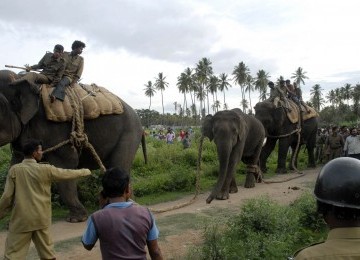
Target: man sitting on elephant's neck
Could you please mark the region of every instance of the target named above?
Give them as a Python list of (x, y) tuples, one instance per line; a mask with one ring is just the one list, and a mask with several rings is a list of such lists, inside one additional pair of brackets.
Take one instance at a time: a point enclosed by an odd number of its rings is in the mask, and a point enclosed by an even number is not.
[[(25, 65), (26, 69), (29, 73), (26, 74), (21, 78), (13, 82), (11, 85), (16, 85), (21, 83), (27, 81), (31, 84), (37, 83), (40, 84), (48, 84), (55, 85), (59, 83), (63, 75), (65, 68), (65, 61), (62, 56), (63, 55), (64, 47), (59, 44), (55, 45), (53, 53), (47, 52), (39, 62), (38, 64), (30, 66)], [(29, 72), (31, 70), (38, 70), (42, 69), (41, 73)]]
[(276, 107), (278, 107), (280, 102), (280, 100), (284, 102), (285, 108), (291, 112), (291, 110), (290, 106), (286, 97), (286, 93), (284, 91), (285, 81), (281, 80), (283, 81), (280, 81), (280, 85), (275, 86), (273, 82), (271, 80), (268, 84), (268, 85), (270, 89), (270, 101), (273, 102)]
[(83, 70), (84, 64), (84, 60), (82, 56), (80, 56), (83, 50), (87, 46), (82, 42), (77, 40), (72, 43), (72, 52), (64, 52), (64, 57), (66, 64), (64, 73), (62, 78), (53, 91), (50, 95), (51, 102), (53, 102), (57, 99), (64, 102), (65, 95), (65, 91), (66, 87), (70, 85), (72, 87), (80, 80)]

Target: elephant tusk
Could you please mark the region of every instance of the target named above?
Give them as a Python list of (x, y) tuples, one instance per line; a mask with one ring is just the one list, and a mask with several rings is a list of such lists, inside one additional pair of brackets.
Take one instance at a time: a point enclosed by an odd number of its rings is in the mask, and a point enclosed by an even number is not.
[(263, 142), (262, 147), (264, 147), (267, 141), (267, 137), (265, 137)]

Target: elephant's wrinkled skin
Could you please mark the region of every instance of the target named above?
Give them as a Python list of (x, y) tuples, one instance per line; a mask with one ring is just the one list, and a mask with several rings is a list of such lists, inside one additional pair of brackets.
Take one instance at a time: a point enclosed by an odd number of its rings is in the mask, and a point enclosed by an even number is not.
[[(274, 149), (277, 141), (279, 139), (278, 156), (276, 173), (287, 173), (286, 164), (286, 160), (289, 147), (293, 148), (292, 149), (290, 164), (295, 155), (295, 166), (296, 168), (298, 153), (301, 147), (297, 150), (297, 154), (293, 154), (297, 147), (298, 137), (297, 132), (291, 135), (287, 135), (300, 127), (297, 123), (293, 123), (289, 120), (283, 107), (276, 108), (272, 102), (264, 101), (256, 104), (255, 109), (255, 117), (261, 121), (266, 131), (267, 141), (261, 152), (260, 159), (260, 165), (262, 172), (267, 172), (266, 164), (268, 157)], [(308, 155), (308, 167), (315, 167), (314, 150), (316, 142), (316, 136), (318, 125), (318, 120), (317, 116), (303, 121), (301, 132), (300, 144), (306, 144)], [(279, 138), (273, 138), (270, 136), (286, 136)], [(289, 169), (293, 169), (292, 165), (290, 165)]]
[(245, 187), (250, 188), (255, 186), (255, 174), (261, 179), (261, 173), (259, 173), (257, 165), (265, 136), (265, 131), (260, 121), (254, 117), (245, 114), (239, 109), (222, 111), (218, 112), (213, 116), (211, 115), (206, 116), (202, 125), (202, 131), (203, 135), (214, 141), (216, 145), (219, 162), (219, 172), (218, 181), (206, 201), (210, 203), (214, 198), (219, 199), (229, 199), (229, 193), (234, 193), (238, 191), (235, 179), (235, 172), (237, 164), (242, 161), (249, 166), (246, 178)]
[[(34, 89), (26, 82), (16, 86), (11, 86), (7, 85), (16, 77), (16, 74), (4, 69), (0, 74), (0, 146), (11, 143), (13, 153), (12, 156), (12, 164), (16, 163), (22, 160), (21, 148), (23, 143), (29, 138), (33, 138), (42, 140), (44, 149), (55, 146), (61, 142), (69, 139), (72, 126), (71, 122), (58, 123), (58, 122), (47, 121), (41, 99)], [(101, 116), (92, 120), (85, 120), (84, 131), (106, 168), (118, 166), (129, 172), (135, 155), (140, 143), (144, 140), (142, 127), (139, 118), (133, 109), (123, 101), (124, 113), (119, 115), (111, 115)], [(84, 168), (96, 169), (99, 167), (94, 158), (88, 149), (84, 148), (80, 151), (72, 148), (70, 143), (52, 152), (44, 154), (44, 160), (55, 166), (69, 169)], [(66, 181), (58, 184), (59, 193), (62, 199), (70, 211), (68, 220), (74, 222), (86, 219), (87, 215), (87, 211), (81, 203), (78, 198), (76, 181)], [(145, 143), (143, 141), (143, 149), (145, 154)]]

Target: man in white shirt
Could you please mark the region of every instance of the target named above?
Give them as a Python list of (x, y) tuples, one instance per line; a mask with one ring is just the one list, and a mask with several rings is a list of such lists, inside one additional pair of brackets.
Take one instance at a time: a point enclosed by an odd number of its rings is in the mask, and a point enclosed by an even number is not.
[(358, 159), (360, 159), (360, 136), (357, 135), (357, 130), (356, 128), (352, 128), (351, 130), (351, 134), (346, 138), (344, 146), (344, 151), (347, 156), (350, 157)]

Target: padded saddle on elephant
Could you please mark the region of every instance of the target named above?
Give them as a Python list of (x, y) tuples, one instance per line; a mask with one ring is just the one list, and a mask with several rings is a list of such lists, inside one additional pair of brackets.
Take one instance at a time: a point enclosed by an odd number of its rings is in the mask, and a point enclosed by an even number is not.
[(115, 95), (103, 87), (98, 86), (95, 84), (88, 85), (80, 84), (82, 85), (76, 84), (73, 88), (67, 87), (66, 90), (66, 96), (63, 102), (56, 100), (55, 102), (51, 103), (49, 96), (52, 92), (54, 88), (44, 84), (41, 87), (41, 94), (47, 119), (52, 121), (59, 122), (72, 121), (74, 113), (74, 102), (72, 102), (72, 98), (77, 98), (82, 104), (84, 113), (83, 118), (87, 120), (90, 119), (95, 119), (101, 115), (118, 114), (123, 113), (123, 106), (120, 98)]
[[(287, 101), (290, 107), (290, 112), (287, 108), (287, 116), (289, 120), (293, 123), (297, 123), (299, 120), (299, 107), (293, 100), (289, 99), (287, 99)], [(303, 104), (300, 104), (302, 116), (302, 118), (304, 121), (311, 118), (316, 117), (320, 116), (319, 115), (314, 108), (311, 107)], [(287, 107), (284, 101), (279, 98), (276, 98), (272, 101), (276, 107), (280, 106), (285, 108), (286, 109)]]

